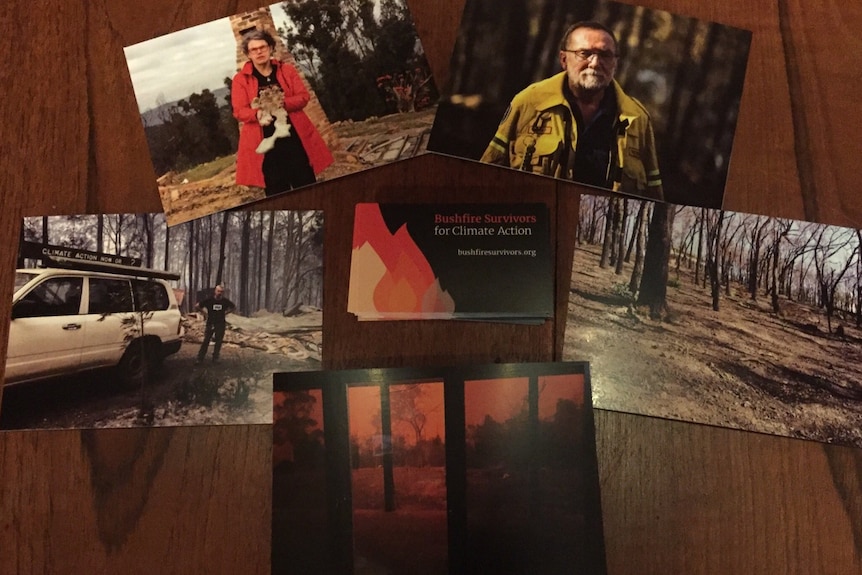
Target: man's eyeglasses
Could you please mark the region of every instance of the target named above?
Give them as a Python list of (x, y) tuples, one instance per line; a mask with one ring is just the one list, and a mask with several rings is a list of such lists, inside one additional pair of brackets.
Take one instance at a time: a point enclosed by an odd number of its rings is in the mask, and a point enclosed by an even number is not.
[(269, 50), (269, 45), (264, 45), (266, 46), (254, 47), (248, 48), (248, 52), (250, 53), (254, 53), (261, 52)]
[(610, 63), (618, 57), (618, 54), (609, 50), (594, 50), (586, 49), (574, 50), (564, 49), (561, 51), (573, 53), (579, 61), (590, 61), (594, 56), (598, 58), (601, 63)]

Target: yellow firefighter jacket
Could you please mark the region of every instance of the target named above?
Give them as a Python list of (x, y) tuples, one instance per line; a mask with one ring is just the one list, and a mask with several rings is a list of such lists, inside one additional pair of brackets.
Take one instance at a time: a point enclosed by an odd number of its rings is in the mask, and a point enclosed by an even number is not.
[[(566, 153), (566, 132), (573, 151), (577, 145), (577, 128), (572, 111), (563, 93), (563, 83), (566, 79), (566, 73), (562, 72), (549, 78), (530, 85), (514, 97), (495, 135), (482, 156), (480, 161), (545, 175), (577, 181), (579, 176), (564, 164), (566, 158), (572, 158), (574, 153)], [(652, 125), (647, 111), (639, 101), (625, 94), (617, 82), (613, 81), (618, 107), (618, 117), (615, 123), (617, 146), (611, 153), (607, 174), (608, 188), (626, 193), (657, 200), (664, 200)]]

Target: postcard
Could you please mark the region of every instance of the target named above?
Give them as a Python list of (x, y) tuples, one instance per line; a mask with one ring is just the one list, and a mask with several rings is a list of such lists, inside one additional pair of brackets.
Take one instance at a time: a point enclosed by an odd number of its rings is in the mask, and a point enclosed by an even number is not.
[(271, 423), (272, 373), (320, 368), (322, 347), (322, 211), (243, 211), (218, 214), (168, 228), (163, 214), (127, 214), (24, 217), (15, 281), (0, 419), (0, 429), (79, 428)]
[(582, 362), (539, 364), (503, 364), (437, 368), (374, 369), (276, 374), (274, 384), (272, 573), (344, 573), (433, 574), (606, 573), (593, 419), (590, 399), (589, 366)]
[(587, 195), (581, 198), (563, 357), (590, 360), (595, 407), (825, 442), (862, 447), (862, 330), (862, 259), (860, 230), (742, 213)]
[(751, 32), (654, 9), (608, 1), (553, 0), (545, 4), (519, 0), (502, 4), (488, 0), (467, 0), (451, 62), (451, 80), (443, 90), (428, 149), (436, 152), (616, 191), (641, 198), (714, 208), (722, 208), (722, 204), (751, 40)]
[(126, 47), (125, 54), (168, 224), (172, 225), (236, 206), (415, 155), (424, 152), (436, 109), (437, 91), (406, 4), (401, 0), (388, 1), (377, 8), (339, 0), (326, 10), (311, 0), (278, 3), (216, 20)]
[(454, 319), (507, 319), (540, 323), (553, 314), (553, 259), (551, 250), (549, 212), (546, 204), (392, 204), (362, 203), (356, 205), (348, 305), (348, 310), (362, 320)]

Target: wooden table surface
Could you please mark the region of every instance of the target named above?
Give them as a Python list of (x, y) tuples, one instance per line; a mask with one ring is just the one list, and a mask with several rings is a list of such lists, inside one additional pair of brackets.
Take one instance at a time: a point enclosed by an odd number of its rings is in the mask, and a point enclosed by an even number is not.
[[(414, 365), (482, 361), (548, 361), (560, 357), (570, 276), (578, 188), (447, 158), (426, 156), (267, 201), (265, 208), (317, 208), (325, 210), (325, 366), (330, 368)], [(0, 433), (0, 573), (241, 574), (269, 573), (271, 428), (267, 425), (196, 428), (16, 432)], [(596, 417), (608, 566), (610, 574), (862, 574), (862, 457), (859, 450), (602, 411)], [(232, 0), (8, 0), (0, 18), (4, 96), (0, 102), (2, 208), (0, 212), (0, 267), (13, 269), (21, 216), (66, 213), (159, 211), (161, 207), (121, 47), (258, 6), (255, 2)], [(862, 10), (856, 2), (644, 0), (651, 7), (750, 29), (754, 34), (725, 206), (731, 210), (862, 226), (862, 204), (855, 183), (862, 118), (854, 108), (862, 64)], [(358, 201), (473, 201), (547, 202), (556, 221), (557, 319), (542, 326), (443, 322), (359, 324), (345, 311), (353, 206)], [(437, 79), (444, 82), (463, 0), (410, 0), (415, 19)], [(12, 281), (0, 281), (0, 301), (11, 301)], [(0, 323), (0, 355), (5, 356), (8, 320)], [(0, 315), (9, 318), (9, 303), (2, 304)]]

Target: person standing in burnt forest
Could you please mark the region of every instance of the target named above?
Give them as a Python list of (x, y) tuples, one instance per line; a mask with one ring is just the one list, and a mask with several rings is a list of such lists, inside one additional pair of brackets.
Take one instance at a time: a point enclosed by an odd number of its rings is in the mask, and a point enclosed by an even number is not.
[(317, 175), (333, 162), (332, 154), (316, 128), (303, 110), (310, 100), (310, 95), (297, 71), (293, 66), (272, 57), (276, 45), (273, 36), (265, 31), (254, 29), (242, 37), (242, 51), (249, 59), (232, 80), (231, 102), (234, 116), (241, 124), (237, 154), (236, 184), (264, 188), (267, 196), (315, 183)]
[(206, 324), (204, 338), (198, 354), (196, 363), (201, 364), (205, 358), (210, 342), (214, 339), (214, 346), (212, 358), (213, 362), (218, 362), (226, 326), (226, 315), (233, 312), (236, 308), (235, 304), (223, 296), (224, 292), (223, 286), (217, 284), (213, 291), (213, 296), (197, 303), (195, 307), (199, 311), (206, 311)]

